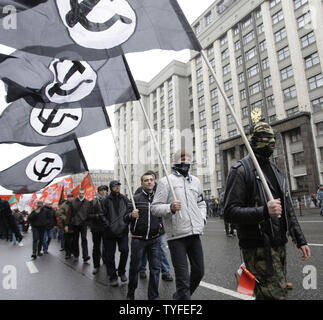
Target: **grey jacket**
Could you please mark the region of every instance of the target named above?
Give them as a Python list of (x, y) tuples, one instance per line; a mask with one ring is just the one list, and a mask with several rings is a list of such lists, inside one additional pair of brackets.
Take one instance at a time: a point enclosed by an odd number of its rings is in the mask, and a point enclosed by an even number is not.
[(177, 200), (180, 200), (182, 205), (182, 210), (173, 214), (170, 208), (170, 204), (175, 200), (172, 195), (166, 176), (159, 180), (153, 203), (152, 204), (151, 211), (153, 215), (166, 218), (164, 220), (165, 228), (168, 240), (171, 240), (181, 238), (192, 235), (201, 234), (203, 233), (205, 222), (206, 224), (206, 204), (203, 198), (202, 187), (198, 178), (190, 175), (186, 178), (174, 171), (175, 172), (169, 175), (170, 182), (172, 183)]

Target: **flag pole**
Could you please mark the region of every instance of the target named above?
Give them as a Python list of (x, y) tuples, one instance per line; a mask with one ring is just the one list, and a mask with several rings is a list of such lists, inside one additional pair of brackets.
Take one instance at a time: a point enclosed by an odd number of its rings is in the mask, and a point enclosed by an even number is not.
[(131, 190), (130, 186), (123, 163), (121, 159), (120, 153), (117, 145), (115, 136), (110, 122), (109, 116), (108, 114), (105, 106), (102, 106), (102, 110), (107, 124), (107, 128), (109, 128), (112, 135), (115, 147), (117, 151), (117, 155), (125, 177), (126, 182), (129, 192), (131, 200), (134, 210), (136, 210), (136, 207), (132, 191)]
[(269, 201), (274, 200), (273, 196), (268, 185), (264, 175), (261, 169), (254, 153), (246, 136), (242, 126), (238, 119), (236, 114), (231, 104), (222, 87), (222, 86), (218, 80), (216, 74), (211, 65), (203, 49), (201, 52), (202, 56), (213, 76), (215, 80), (217, 87), (219, 90), (225, 101), (228, 108), (229, 108), (230, 112), (234, 119), (243, 141), (247, 149), (256, 169), (264, 188)]
[(111, 126), (109, 128), (113, 138), (116, 150), (117, 150), (117, 155), (125, 177), (126, 182), (129, 192), (129, 193), (134, 210), (136, 210), (136, 207), (132, 191), (131, 190), (124, 165), (121, 159), (120, 153), (117, 145), (114, 133)]
[[(153, 130), (149, 120), (148, 116), (144, 107), (142, 103), (141, 99), (139, 99), (139, 103), (141, 107), (143, 113), (150, 132), (150, 134), (153, 140), (153, 142), (158, 153), (159, 157), (160, 160), (168, 183), (174, 200), (177, 200), (173, 186), (169, 178), (169, 176), (165, 163), (163, 159), (160, 151), (158, 145), (157, 141), (153, 132)], [(181, 216), (181, 212), (179, 211), (180, 216)]]

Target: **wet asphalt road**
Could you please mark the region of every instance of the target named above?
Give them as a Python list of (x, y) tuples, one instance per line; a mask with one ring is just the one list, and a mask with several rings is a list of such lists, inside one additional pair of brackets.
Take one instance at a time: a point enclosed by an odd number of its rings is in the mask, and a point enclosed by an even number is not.
[[(25, 236), (23, 241), (24, 247), (13, 246), (12, 243), (0, 239), (0, 300), (125, 300), (127, 291), (127, 284), (120, 284), (117, 288), (109, 286), (104, 264), (101, 268), (99, 274), (92, 275), (93, 266), (91, 259), (89, 264), (84, 264), (81, 258), (78, 262), (64, 259), (64, 252), (59, 251), (60, 247), (57, 240), (52, 240), (49, 249), (49, 254), (38, 258), (30, 264), (32, 239), (31, 230)], [(209, 218), (204, 234), (202, 238), (205, 263), (205, 275), (200, 286), (193, 296), (193, 300), (241, 300), (248, 297), (236, 295), (237, 284), (234, 274), (240, 265), (241, 261), (237, 237), (229, 238), (225, 236), (223, 220), (216, 218)], [(312, 258), (306, 262), (301, 261), (301, 253), (290, 240), (287, 246), (288, 269), (287, 267), (288, 281), (293, 283), (294, 289), (289, 291), (289, 300), (323, 300), (323, 219), (313, 208), (304, 212), (303, 216), (298, 218), (312, 251)], [(160, 300), (170, 300), (175, 290), (175, 283), (160, 280)], [(139, 279), (139, 285), (135, 295), (137, 300), (146, 300), (148, 281)], [(16, 283), (13, 288), (7, 289), (9, 276), (13, 276), (16, 271)], [(91, 234), (89, 230), (88, 235), (89, 252), (92, 250)], [(310, 271), (312, 276), (310, 284), (313, 288), (305, 289), (309, 282), (308, 277)], [(173, 268), (171, 272), (174, 277)]]

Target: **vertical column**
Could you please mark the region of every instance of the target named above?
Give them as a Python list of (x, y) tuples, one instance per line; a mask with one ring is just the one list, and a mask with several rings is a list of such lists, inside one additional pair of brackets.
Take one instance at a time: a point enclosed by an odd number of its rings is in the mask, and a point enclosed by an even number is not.
[(167, 80), (164, 84), (164, 93), (165, 121), (165, 125), (164, 132), (162, 128), (163, 136), (163, 140), (165, 144), (166, 148), (165, 149), (165, 154), (163, 154), (164, 159), (167, 170), (168, 172), (170, 168), (170, 144), (169, 125), (169, 117), (170, 113), (169, 112), (168, 93), (168, 85)]
[(234, 107), (236, 113), (240, 123), (242, 123), (241, 114), (240, 94), (239, 90), (238, 79), (237, 69), (236, 65), (235, 52), (233, 36), (233, 32), (231, 28), (227, 33), (228, 39), (228, 44), (230, 59), (231, 76), (233, 89)]
[(305, 67), (302, 55), (302, 51), (299, 38), (298, 31), (294, 9), (294, 4), (293, 0), (286, 0), (282, 2), (282, 6), (286, 28), (287, 36), (290, 50), (290, 54), (294, 73), (294, 78), (299, 106), (299, 110), (311, 112), (310, 101), (305, 70)]
[(195, 151), (197, 166), (197, 175), (201, 180), (203, 174), (201, 169), (202, 157), (201, 144), (202, 146), (201, 133), (199, 119), (199, 110), (197, 94), (197, 85), (196, 66), (195, 59), (192, 59), (191, 62), (192, 85), (193, 106), (194, 120), (195, 142)]
[(269, 64), (270, 72), (272, 79), (272, 87), (275, 101), (276, 115), (279, 120), (286, 118), (286, 114), (284, 106), (284, 100), (280, 78), (280, 72), (278, 64), (277, 54), (275, 44), (273, 31), (272, 24), (272, 19), (270, 13), (269, 1), (264, 1), (261, 7), (264, 27), (266, 39), (267, 48)]
[(315, 36), (316, 41), (321, 64), (323, 63), (323, 33), (322, 29), (321, 24), (323, 20), (323, 5), (322, 1), (316, 0), (308, 0), (310, 12), (311, 14), (311, 20), (312, 22), (311, 26), (313, 29)]
[[(161, 134), (161, 109), (160, 98), (161, 94), (160, 92), (160, 88), (159, 86), (156, 90), (157, 92), (156, 96), (157, 108), (157, 140), (159, 147), (160, 150), (161, 148), (161, 138), (160, 140)], [(163, 177), (164, 175), (162, 168), (162, 163), (161, 165), (160, 161), (158, 156), (158, 173), (159, 177)]]
[[(294, 4), (293, 0), (282, 1), (282, 7), (284, 15), (286, 26), (287, 36), (289, 44), (292, 63), (294, 74), (295, 85), (297, 94), (297, 97), (299, 105), (299, 109), (303, 111), (311, 112), (311, 104), (306, 76), (305, 64), (304, 64), (298, 31), (298, 26), (297, 26), (294, 8)], [(313, 117), (311, 117), (311, 126), (309, 127), (311, 132), (314, 145), (314, 156), (313, 161), (315, 158), (316, 165), (315, 165), (317, 173), (319, 172), (318, 163), (319, 165), (319, 157), (318, 153), (317, 142), (314, 135), (315, 130), (315, 126), (313, 122)], [(311, 7), (311, 14), (315, 14), (314, 13)]]
[[(219, 112), (220, 116), (221, 132), (222, 139), (227, 139), (228, 137), (227, 120), (226, 122), (227, 109), (225, 101), (220, 92), (219, 90), (218, 93)], [(215, 66), (217, 78), (223, 88), (223, 77), (222, 64), (221, 53), (220, 44), (220, 40), (216, 40), (214, 44), (214, 51), (215, 57), (220, 57), (214, 61), (216, 61)]]
[(214, 132), (212, 129), (212, 118), (211, 103), (210, 94), (209, 75), (209, 71), (206, 62), (202, 58), (203, 74), (204, 93), (205, 103), (206, 122), (207, 130), (207, 145), (208, 165), (203, 171), (203, 175), (209, 175), (210, 179), (211, 195), (215, 195), (217, 190), (216, 189), (215, 155)]

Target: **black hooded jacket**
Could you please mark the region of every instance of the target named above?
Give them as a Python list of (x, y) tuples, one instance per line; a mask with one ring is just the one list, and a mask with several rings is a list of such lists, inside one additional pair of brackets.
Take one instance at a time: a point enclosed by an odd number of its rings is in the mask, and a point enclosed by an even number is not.
[(289, 191), (285, 179), (275, 164), (269, 162), (273, 172), (277, 180), (279, 190), (273, 186), (276, 185), (266, 178), (269, 186), (273, 194), (280, 194), (283, 212), (281, 218), (269, 216), (268, 212), (266, 195), (263, 186), (251, 159), (248, 155), (232, 167), (228, 176), (225, 193), (224, 203), (224, 218), (227, 222), (232, 223), (237, 225), (239, 244), (241, 248), (246, 248), (265, 247), (266, 238), (272, 247), (282, 245), (287, 242), (286, 231), (291, 235), (293, 241), (300, 247), (307, 243), (296, 217), (291, 201)]

